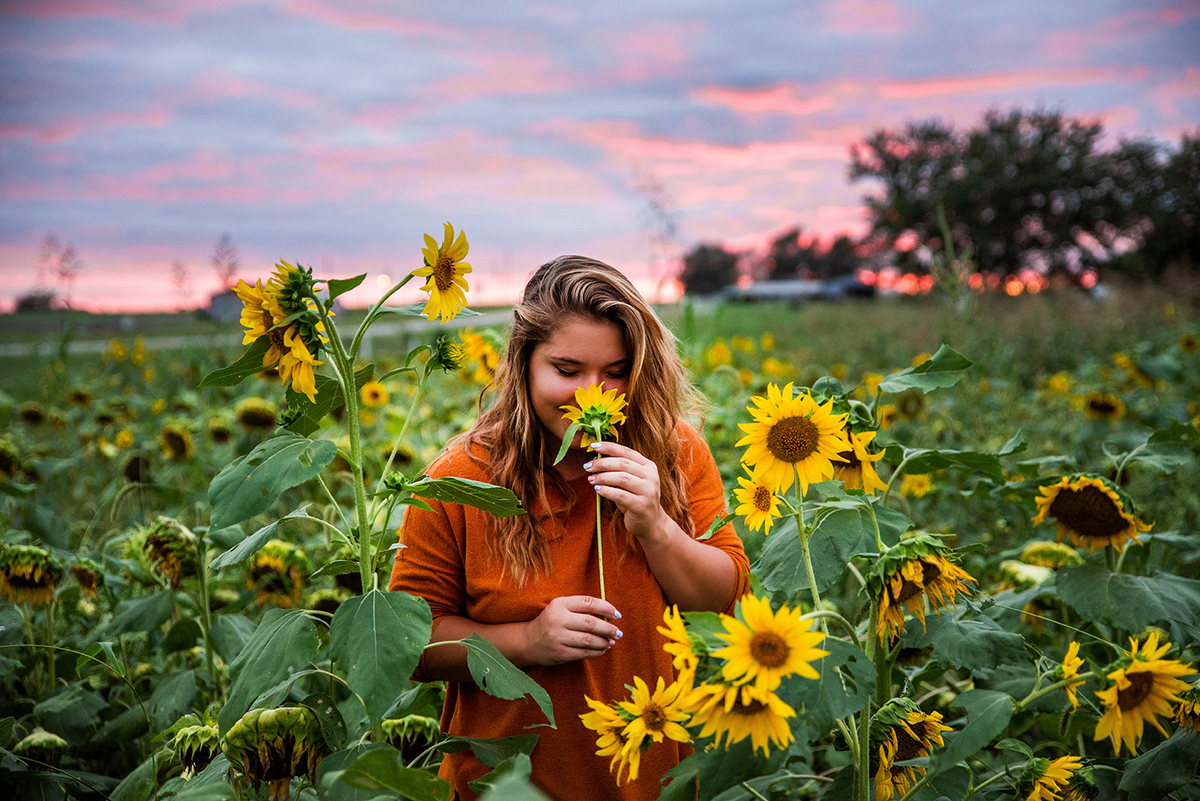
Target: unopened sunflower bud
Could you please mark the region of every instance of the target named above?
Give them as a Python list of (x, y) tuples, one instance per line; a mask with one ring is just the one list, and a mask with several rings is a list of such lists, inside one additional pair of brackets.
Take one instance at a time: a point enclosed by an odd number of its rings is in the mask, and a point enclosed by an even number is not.
[(52, 602), (57, 585), (63, 576), (63, 571), (57, 559), (47, 550), (33, 545), (7, 545), (0, 549), (0, 591), (10, 602), (19, 603), (43, 604)]
[(446, 372), (456, 371), (462, 368), (466, 362), (466, 351), (463, 345), (448, 337), (443, 336), (439, 338), (431, 352), (428, 369), (440, 368)]
[(440, 730), (439, 722), (435, 719), (418, 715), (409, 715), (398, 719), (386, 719), (381, 722), (381, 726), (389, 744), (399, 749), (418, 741), (431, 740), (437, 736)]
[(143, 549), (156, 571), (174, 589), (180, 588), (183, 579), (196, 575), (200, 567), (197, 536), (175, 519), (164, 516), (160, 516), (147, 532)]
[(1035, 541), (1030, 543), (1021, 551), (1020, 560), (1026, 564), (1036, 566), (1055, 569), (1063, 566), (1081, 564), (1083, 560), (1075, 549), (1063, 543), (1047, 541)]
[(66, 740), (39, 727), (17, 743), (13, 750), (14, 754), (35, 763), (33, 767), (40, 770), (48, 770), (58, 767), (69, 746)]
[(399, 473), (393, 472), (384, 477), (384, 484), (387, 489), (394, 491), (404, 490), (406, 482), (405, 476)]

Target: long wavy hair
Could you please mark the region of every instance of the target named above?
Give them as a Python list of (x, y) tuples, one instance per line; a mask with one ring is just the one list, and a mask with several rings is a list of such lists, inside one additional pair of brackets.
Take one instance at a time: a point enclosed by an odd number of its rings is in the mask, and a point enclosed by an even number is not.
[[(529, 387), (529, 367), (534, 347), (550, 338), (557, 327), (573, 317), (615, 325), (623, 332), (625, 348), (630, 357), (627, 397), (627, 420), (621, 427), (621, 442), (652, 460), (659, 467), (662, 508), (687, 532), (692, 524), (679, 457), (679, 442), (675, 427), (681, 415), (699, 410), (701, 400), (687, 379), (676, 348), (676, 339), (626, 277), (611, 266), (590, 258), (567, 255), (541, 266), (532, 276), (514, 309), (508, 346), (498, 363), (493, 384), (485, 391), (494, 393), (493, 403), (484, 411), (484, 394), (480, 398), (480, 415), (470, 430), (449, 443), (448, 448), (461, 446), (472, 459), (486, 466), (492, 481), (513, 491), (531, 513), (505, 518), (489, 517), (488, 541), (505, 570), (519, 587), (539, 573), (553, 572), (541, 519), (556, 515), (547, 500), (547, 485), (552, 485), (573, 505), (576, 495), (551, 464), (561, 442), (551, 440), (533, 410)], [(610, 501), (604, 501), (609, 519), (623, 529), (623, 519)], [(627, 549), (634, 549), (634, 536), (626, 532)]]

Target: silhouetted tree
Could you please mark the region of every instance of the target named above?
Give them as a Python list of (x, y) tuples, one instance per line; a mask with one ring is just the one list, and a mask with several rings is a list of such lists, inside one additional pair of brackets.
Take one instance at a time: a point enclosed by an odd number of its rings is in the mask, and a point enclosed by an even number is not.
[(718, 245), (701, 244), (685, 255), (683, 271), (679, 277), (684, 286), (686, 294), (709, 294), (736, 283), (739, 277), (738, 264), (739, 256), (735, 253), (730, 253)]
[(180, 299), (185, 306), (189, 304), (192, 296), (193, 286), (190, 270), (185, 263), (178, 259), (172, 260), (172, 282)]
[(210, 263), (216, 272), (223, 289), (228, 289), (232, 286), (234, 278), (240, 266), (239, 256), (236, 248), (229, 233), (223, 233), (216, 244)]

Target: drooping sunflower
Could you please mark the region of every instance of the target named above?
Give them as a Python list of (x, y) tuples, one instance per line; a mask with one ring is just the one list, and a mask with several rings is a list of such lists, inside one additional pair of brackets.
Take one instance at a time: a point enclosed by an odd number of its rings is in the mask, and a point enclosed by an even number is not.
[(217, 724), (213, 722), (205, 723), (198, 722), (194, 725), (184, 726), (176, 731), (171, 741), (172, 748), (179, 757), (184, 769), (184, 777), (188, 778), (205, 769), (221, 751), (220, 737)]
[(422, 249), (424, 266), (414, 271), (414, 275), (428, 279), (422, 289), (431, 294), (423, 312), (429, 321), (439, 317), (442, 324), (454, 318), (467, 303), (465, 292), (470, 288), (464, 276), (472, 271), (471, 264), (461, 261), (468, 253), (469, 245), (464, 232), (459, 232), (456, 239), (453, 226), (447, 221), (444, 225), (444, 238), (440, 247), (434, 238), (426, 233), (424, 237), (426, 247)]
[(726, 630), (716, 635), (730, 644), (712, 653), (714, 657), (726, 660), (721, 669), (722, 679), (736, 686), (753, 683), (760, 696), (776, 689), (784, 677), (797, 673), (809, 679), (819, 679), (819, 674), (811, 664), (829, 653), (816, 647), (826, 637), (821, 631), (810, 631), (814, 621), (801, 622), (798, 614), (784, 604), (774, 613), (767, 597), (759, 599), (749, 593), (738, 603), (742, 620), (726, 615), (720, 616)]
[(172, 518), (160, 516), (146, 532), (143, 549), (155, 570), (173, 589), (180, 589), (183, 579), (197, 574), (200, 567), (197, 536), (187, 528)]
[(598, 756), (611, 756), (610, 765), (610, 772), (615, 772), (618, 785), (636, 780), (638, 776), (642, 749), (638, 747), (630, 747), (631, 743), (624, 731), (628, 722), (618, 710), (608, 704), (591, 699), (585, 695), (585, 700), (592, 711), (580, 715), (583, 725), (599, 735), (596, 742)]
[(741, 461), (752, 467), (761, 466), (764, 480), (769, 482), (776, 492), (785, 492), (798, 479), (802, 494), (807, 494), (808, 485), (833, 478), (833, 463), (846, 461), (838, 454), (851, 448), (844, 434), (846, 414), (832, 414), (832, 399), (820, 406), (806, 390), (793, 397), (793, 384), (789, 383), (781, 391), (776, 384), (768, 384), (768, 397), (756, 396), (752, 398), (753, 407), (747, 407), (755, 422), (738, 424), (746, 434), (736, 443), (737, 447), (748, 446)]
[(744, 517), (746, 526), (753, 531), (757, 531), (765, 527), (765, 534), (769, 535), (774, 519), (779, 516), (779, 499), (774, 493), (770, 484), (764, 480), (763, 471), (759, 466), (749, 470), (749, 478), (739, 476), (737, 480), (739, 485), (734, 491), (735, 498), (738, 503), (734, 510), (737, 515)]
[(695, 645), (685, 626), (682, 616), (675, 605), (665, 608), (663, 618), (665, 626), (658, 626), (656, 630), (668, 640), (663, 645), (663, 650), (672, 656), (672, 665), (678, 673), (678, 681), (690, 689), (699, 661)]
[(1025, 546), (1020, 555), (1020, 560), (1026, 564), (1054, 569), (1068, 565), (1081, 564), (1083, 560), (1075, 549), (1059, 542), (1041, 541), (1032, 541)]
[(82, 597), (89, 598), (95, 597), (98, 588), (104, 586), (104, 575), (99, 564), (89, 559), (80, 557), (75, 564), (70, 566), (70, 570), (80, 587)]
[(372, 380), (363, 384), (360, 390), (360, 397), (363, 404), (368, 407), (376, 408), (386, 405), (390, 397), (390, 394), (384, 385), (377, 381)]
[(950, 551), (937, 537), (925, 532), (919, 532), (890, 549), (874, 563), (867, 579), (867, 590), (879, 605), (877, 635), (884, 646), (904, 632), (905, 609), (918, 616), (924, 629), (926, 599), (938, 615), (948, 605), (953, 606), (958, 595), (969, 593), (968, 583), (977, 583), (973, 577), (949, 560)]
[(1095, 694), (1107, 709), (1097, 725), (1094, 737), (1096, 741), (1111, 737), (1118, 757), (1123, 746), (1133, 755), (1143, 736), (1145, 723), (1149, 722), (1163, 734), (1168, 734), (1157, 718), (1172, 716), (1172, 703), (1179, 701), (1179, 693), (1189, 690), (1190, 686), (1180, 678), (1196, 673), (1190, 666), (1177, 660), (1161, 658), (1172, 648), (1170, 643), (1158, 646), (1158, 633), (1150, 633), (1139, 648), (1137, 638), (1131, 638), (1131, 651), (1116, 664), (1122, 665), (1106, 675), (1112, 684)]
[(886, 490), (888, 485), (879, 478), (873, 464), (884, 456), (883, 452), (872, 454), (866, 449), (878, 432), (872, 431), (856, 433), (847, 429), (846, 435), (851, 447), (839, 454), (845, 462), (834, 464), (833, 479), (842, 481), (846, 489), (862, 489), (866, 494), (871, 495), (878, 491)]
[(430, 368), (439, 368), (445, 372), (453, 372), (462, 369), (466, 362), (466, 351), (464, 346), (460, 343), (447, 336), (441, 336), (431, 351), (429, 362)]
[(664, 678), (659, 675), (653, 694), (645, 681), (639, 676), (635, 676), (631, 700), (619, 702), (619, 706), (629, 719), (623, 733), (628, 741), (627, 749), (641, 748), (644, 740), (649, 737), (653, 742), (662, 742), (665, 737), (679, 742), (690, 742), (692, 736), (682, 724), (688, 720), (688, 714), (683, 708), (682, 691), (686, 688), (677, 681), (666, 686)]
[(125, 480), (132, 484), (144, 484), (150, 482), (150, 471), (151, 465), (149, 459), (143, 455), (135, 453), (126, 460), (122, 467), (122, 474)]
[(276, 266), (276, 272), (265, 285), (259, 279), (253, 287), (242, 280), (233, 288), (243, 303), (241, 322), (246, 330), (242, 344), (249, 344), (264, 336), (268, 337), (270, 345), (261, 363), (264, 368), (276, 368), (284, 386), (290, 383), (293, 390), (306, 396), (315, 404), (315, 376), (313, 368), (323, 363), (318, 358), (324, 339), (324, 327), (316, 311), (311, 270), (281, 261)]
[(161, 430), (158, 439), (162, 456), (172, 461), (188, 461), (192, 459), (195, 453), (194, 444), (190, 433), (180, 425), (172, 424), (165, 424)]
[(626, 422), (626, 416), (622, 411), (626, 406), (626, 397), (615, 389), (604, 391), (604, 381), (598, 385), (594, 384), (577, 388), (575, 392), (576, 405), (566, 405), (558, 407), (564, 411), (563, 418), (582, 425), (580, 430), (582, 435), (581, 447), (586, 448), (594, 442), (596, 433), (618, 439), (617, 425)]
[(749, 737), (754, 751), (762, 749), (764, 756), (769, 755), (769, 749), (772, 744), (779, 749), (785, 749), (794, 739), (788, 720), (796, 715), (794, 709), (772, 692), (758, 692), (751, 684), (738, 687), (719, 684), (701, 684), (687, 698), (687, 706), (693, 710), (691, 720), (693, 726), (700, 726), (699, 738), (715, 735), (714, 745), (720, 746), (724, 739), (725, 749)]
[(942, 733), (952, 729), (944, 725), (939, 712), (925, 713), (911, 699), (900, 697), (891, 700), (877, 711), (873, 717), (870, 729), (871, 743), (874, 749), (871, 755), (876, 764), (874, 785), (876, 801), (886, 801), (904, 795), (918, 778), (925, 773), (925, 767), (894, 764), (922, 757), (928, 757), (935, 746), (944, 747)]
[(1119, 397), (1110, 393), (1093, 392), (1088, 394), (1084, 402), (1084, 412), (1089, 419), (1110, 422), (1117, 422), (1123, 417), (1125, 410), (1125, 405)]
[(317, 714), (307, 706), (286, 706), (273, 709), (253, 709), (243, 715), (226, 733), (222, 749), (231, 764), (257, 788), (264, 780), (271, 786), (270, 798), (287, 799), (291, 777), (305, 775), (315, 785), (316, 770), (322, 758), (329, 753)]
[(1061, 801), (1094, 801), (1099, 794), (1099, 789), (1095, 782), (1094, 775), (1094, 769), (1090, 766), (1085, 766), (1072, 773)]
[(1053, 517), (1059, 526), (1057, 538), (1060, 542), (1068, 536), (1077, 547), (1089, 547), (1089, 554), (1110, 545), (1119, 553), (1123, 552), (1127, 538), (1137, 542), (1138, 533), (1150, 530), (1151, 526), (1126, 511), (1124, 502), (1114, 485), (1103, 478), (1085, 475), (1074, 478), (1066, 475), (1057, 483), (1039, 488), (1040, 496), (1036, 500), (1039, 512), (1032, 520), (1034, 525), (1045, 522), (1047, 517)]
[(234, 409), (234, 415), (238, 422), (247, 430), (269, 430), (275, 428), (278, 411), (278, 407), (271, 401), (257, 397), (247, 397), (237, 403)]
[(63, 570), (57, 558), (48, 550), (33, 545), (13, 544), (0, 547), (0, 591), (10, 603), (44, 604), (53, 602), (58, 582), (63, 578)]
[[(1078, 655), (1079, 643), (1073, 640), (1069, 645), (1065, 656), (1055, 675), (1059, 680), (1070, 680), (1079, 674), (1080, 669), (1084, 664), (1084, 660)], [(1073, 709), (1078, 709), (1077, 688), (1084, 682), (1080, 681), (1069, 684), (1064, 688)]]
[(1174, 720), (1178, 726), (1193, 734), (1200, 734), (1200, 689), (1193, 683), (1189, 688), (1179, 694), (1179, 700), (1176, 706)]
[(1026, 765), (1018, 781), (1018, 788), (1027, 793), (1024, 801), (1055, 801), (1067, 786), (1073, 774), (1083, 765), (1079, 757), (1068, 755), (1052, 760), (1044, 758), (1031, 759)]
[(293, 608), (299, 604), (304, 586), (314, 567), (304, 551), (293, 544), (273, 538), (249, 560), (247, 581), (249, 588), (257, 590), (256, 599), (260, 605), (273, 604), (281, 608)]

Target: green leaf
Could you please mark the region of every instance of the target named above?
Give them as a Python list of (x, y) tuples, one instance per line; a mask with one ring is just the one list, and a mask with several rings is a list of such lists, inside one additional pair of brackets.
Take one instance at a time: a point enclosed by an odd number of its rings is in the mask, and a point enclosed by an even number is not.
[(397, 797), (394, 793), (357, 789), (339, 780), (341, 773), (363, 754), (369, 751), (395, 749), (386, 743), (371, 743), (367, 742), (332, 754), (321, 760), (316, 772), (316, 787), (321, 801), (374, 801), (375, 799), (391, 801)]
[(300, 704), (310, 709), (316, 715), (323, 738), (330, 751), (337, 751), (344, 745), (347, 738), (347, 731), (345, 722), (337, 708), (336, 703), (327, 693), (317, 692), (309, 695)]
[(428, 771), (406, 767), (403, 755), (394, 748), (382, 747), (367, 751), (359, 756), (344, 770), (337, 774), (337, 780), (357, 789), (398, 794), (412, 801), (449, 801), (453, 794), (453, 789), (449, 783)]
[(424, 477), (413, 483), (406, 483), (404, 487), (415, 495), (429, 499), (475, 507), (499, 517), (513, 516), (526, 513), (521, 502), (512, 491), (507, 488), (484, 482), (454, 477), (433, 478)]
[(311, 576), (314, 579), (326, 575), (342, 575), (360, 572), (358, 562), (353, 560), (335, 559), (323, 565), (313, 572)]
[(582, 427), (582, 422), (576, 421), (569, 425), (564, 434), (560, 448), (553, 462), (555, 466), (564, 458), (572, 443), (575, 436)]
[(249, 558), (259, 550), (274, 536), (276, 528), (285, 521), (295, 519), (314, 519), (307, 515), (307, 510), (311, 504), (305, 505), (283, 517), (261, 528), (233, 548), (220, 554), (209, 563), (209, 568), (215, 571), (231, 565), (239, 564)]
[(284, 491), (307, 481), (319, 474), (336, 456), (336, 444), (328, 440), (313, 441), (287, 432), (260, 444), (247, 455), (222, 469), (213, 480), (208, 491), (211, 513), (210, 528), (223, 528), (250, 518), (270, 508)]
[(549, 801), (549, 798), (530, 782), (527, 777), (516, 771), (510, 771), (496, 781), (486, 793), (481, 797), (480, 801)]
[[(480, 777), (468, 783), (468, 788), (475, 793), (484, 794), (498, 782), (506, 778), (515, 778), (527, 784), (532, 771), (531, 759), (526, 753), (518, 753), (498, 763), (492, 770)], [(506, 798), (505, 794), (495, 797)]]
[(908, 474), (924, 474), (953, 467), (961, 467), (980, 472), (998, 481), (1004, 481), (1005, 474), (997, 455), (973, 451), (916, 448), (910, 449), (897, 444), (890, 444), (885, 449), (885, 458), (889, 463), (897, 465), (906, 461), (904, 471)]
[(1006, 738), (996, 744), (996, 748), (1004, 750), (1011, 751), (1021, 754), (1026, 759), (1032, 759), (1034, 755), (1032, 749), (1022, 741), (1010, 738)]
[[(310, 401), (307, 396), (294, 390), (290, 385), (286, 393), (287, 410), (296, 412), (296, 417), (284, 428), (302, 436), (310, 436), (320, 429), (321, 422), (329, 412), (345, 404), (339, 382), (326, 376), (315, 375), (315, 401)], [(360, 390), (363, 385), (373, 377), (375, 366), (371, 362), (355, 372), (355, 391)]]
[(155, 630), (170, 618), (173, 610), (173, 593), (169, 590), (163, 590), (150, 597), (118, 603), (117, 614), (110, 620), (93, 631), (88, 638), (89, 643), (104, 640), (110, 640), (123, 633)]
[(160, 678), (156, 685), (147, 705), (155, 726), (155, 731), (167, 728), (172, 722), (190, 711), (197, 693), (195, 671), (190, 670), (169, 674)]
[(0, 480), (0, 494), (8, 495), (12, 497), (27, 497), (31, 495), (36, 488), (36, 484), (24, 484), (15, 482), (7, 478)]
[(257, 374), (263, 370), (263, 359), (271, 345), (270, 336), (264, 335), (256, 339), (236, 362), (228, 366), (209, 373), (199, 382), (199, 387), (216, 386), (233, 386), (239, 383), (248, 376)]
[(879, 386), (880, 392), (899, 393), (909, 389), (919, 389), (927, 392), (939, 388), (954, 386), (962, 377), (960, 373), (973, 364), (970, 360), (943, 344), (932, 357), (919, 365), (892, 373), (882, 380)]
[(1179, 467), (1191, 463), (1195, 458), (1194, 450), (1200, 437), (1200, 433), (1193, 426), (1180, 424), (1172, 419), (1171, 425), (1164, 429), (1157, 429), (1149, 435), (1143, 445), (1136, 449), (1124, 464), (1140, 461), (1156, 468), (1165, 474), (1170, 475)]
[(531, 755), (538, 742), (539, 735), (534, 732), (499, 738), (479, 738), (450, 736), (436, 744), (437, 748), (444, 753), (458, 753), (470, 748), (477, 760), (489, 767), (495, 767), (505, 760), (519, 754)]
[(359, 286), (364, 280), (368, 274), (364, 273), (348, 279), (330, 279), (325, 282), (328, 289), (328, 299), (332, 301), (341, 295)]
[(871, 661), (862, 650), (849, 642), (827, 637), (817, 646), (830, 654), (811, 664), (821, 677), (816, 680), (795, 676), (787, 679), (778, 694), (797, 711), (802, 703), (809, 726), (807, 731), (810, 741), (822, 736), (834, 725), (834, 721), (844, 718), (860, 710), (874, 693), (876, 670)]
[(254, 621), (241, 615), (223, 614), (214, 617), (210, 629), (210, 637), (216, 650), (227, 663), (232, 663), (252, 637), (258, 625)]
[(202, 631), (198, 622), (190, 617), (184, 617), (173, 624), (161, 644), (164, 653), (168, 654), (190, 649), (202, 638)]
[(233, 681), (228, 701), (218, 714), (219, 729), (222, 735), (250, 708), (251, 702), (263, 692), (288, 677), (292, 672), (300, 669), (315, 658), (319, 645), (313, 621), (304, 610), (269, 609), (264, 615), (260, 624), (239, 655), (228, 667)]
[(109, 796), (109, 801), (143, 801), (153, 798), (158, 781), (158, 772), (173, 758), (173, 754), (168, 750), (162, 749), (153, 754), (125, 777)]
[[(426, 306), (426, 301), (420, 301), (415, 303), (402, 306), (385, 306), (379, 309), (377, 313), (380, 315), (387, 314), (396, 314), (406, 316), (425, 318), (424, 310)], [(479, 316), (480, 312), (472, 310), (464, 306), (460, 310), (456, 316), (461, 317)]]
[(403, 592), (384, 592), (373, 590), (364, 595), (352, 597), (340, 604), (330, 624), (330, 654), (335, 665), (345, 673), (348, 683), (363, 699), (372, 722), (379, 721), (398, 696), (410, 687), (409, 679), (431, 635), (431, 613), (425, 600)]
[(547, 692), (524, 672), (512, 664), (494, 645), (473, 633), (469, 637), (458, 642), (467, 648), (469, 669), (477, 685), (486, 692), (495, 697), (508, 700), (520, 699), (528, 694), (536, 701), (549, 722), (550, 728), (556, 728), (551, 700)]
[(933, 644), (932, 658), (942, 665), (960, 667), (969, 671), (990, 670), (1002, 664), (1016, 664), (1028, 659), (1022, 636), (1005, 630), (991, 618), (983, 617), (964, 619), (945, 609), (939, 617), (933, 612), (926, 615), (926, 630), (922, 633), (920, 621), (914, 618), (908, 621), (904, 641), (906, 646), (920, 648)]
[(946, 734), (947, 746), (940, 752), (935, 752), (929, 772), (935, 775), (946, 771), (983, 749), (1007, 727), (1013, 712), (1013, 699), (1005, 693), (979, 689), (972, 689), (959, 696), (951, 705), (967, 710), (968, 722), (951, 740), (951, 735)]
[[(116, 656), (111, 642), (94, 642), (76, 660), (76, 672), (82, 675), (87, 668), (98, 663), (103, 665), (118, 676), (125, 676), (125, 668), (123, 662)], [(104, 657), (100, 658), (102, 652)]]
[(1147, 577), (1112, 572), (1098, 560), (1079, 565), (1061, 568), (1056, 573), (1057, 596), (1086, 620), (1105, 623), (1133, 632), (1141, 632), (1151, 623), (1167, 620), (1196, 625), (1200, 611), (1200, 580), (1186, 578), (1163, 572)]
[(1125, 763), (1125, 771), (1118, 788), (1131, 799), (1168, 798), (1172, 793), (1195, 781), (1197, 767), (1200, 762), (1200, 738), (1180, 729), (1169, 739), (1137, 757)]
[[(875, 550), (874, 530), (869, 513), (857, 501), (847, 509), (837, 509), (820, 517), (809, 540), (809, 548), (819, 593), (838, 581), (852, 558), (862, 552)], [(791, 596), (808, 589), (809, 584), (803, 558), (799, 533), (795, 519), (789, 516), (766, 538), (761, 556), (751, 571), (760, 578), (764, 587), (773, 592), (782, 591)]]

